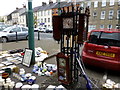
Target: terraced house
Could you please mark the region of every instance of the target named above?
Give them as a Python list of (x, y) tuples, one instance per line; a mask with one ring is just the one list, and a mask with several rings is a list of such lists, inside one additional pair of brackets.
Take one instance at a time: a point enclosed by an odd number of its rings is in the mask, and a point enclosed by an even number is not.
[[(114, 28), (112, 29), (118, 28), (120, 22), (119, 18), (120, 14), (120, 0), (85, 0), (87, 1), (83, 0), (77, 0), (77, 1), (76, 5), (80, 7), (81, 7), (81, 11), (84, 11), (85, 9), (85, 7), (89, 6), (90, 10), (89, 28), (89, 31), (93, 29), (106, 28)], [(61, 10), (60, 12), (62, 12), (62, 8), (64, 7), (66, 11), (68, 6), (70, 11), (71, 9), (71, 2), (67, 2), (67, 1), (58, 3), (59, 0), (55, 0), (58, 1), (54, 3), (50, 0), (48, 4), (47, 4), (44, 2), (42, 2), (42, 6), (40, 6), (33, 8), (34, 14), (34, 27), (43, 26), (47, 28), (52, 28), (52, 16), (59, 15), (59, 12), (58, 8), (61, 8)], [(6, 22), (10, 24), (19, 24), (25, 26), (27, 26), (26, 17), (26, 8), (24, 7), (22, 8), (16, 8), (16, 10), (15, 10), (7, 16), (7, 20)]]
[(94, 2), (90, 1), (92, 2), (88, 2), (88, 4), (90, 8), (90, 14), (91, 14), (89, 22), (89, 31), (93, 29), (97, 29), (102, 28), (100, 29), (105, 28), (110, 28), (108, 29), (112, 28), (114, 29), (118, 28), (118, 27), (120, 24), (119, 25), (120, 7), (120, 0), (94, 0)]

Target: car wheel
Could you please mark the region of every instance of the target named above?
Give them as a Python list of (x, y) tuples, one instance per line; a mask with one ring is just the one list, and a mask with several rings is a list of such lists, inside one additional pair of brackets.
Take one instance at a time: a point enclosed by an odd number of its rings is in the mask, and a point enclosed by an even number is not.
[(8, 41), (6, 37), (2, 37), (2, 43), (6, 43)]
[(28, 40), (28, 36), (26, 36), (26, 40)]

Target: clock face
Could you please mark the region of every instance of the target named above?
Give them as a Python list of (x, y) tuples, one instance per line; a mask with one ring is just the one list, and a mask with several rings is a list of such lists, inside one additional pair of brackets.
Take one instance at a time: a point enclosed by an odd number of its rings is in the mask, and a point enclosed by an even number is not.
[(63, 29), (72, 29), (73, 27), (73, 18), (63, 18)]
[(61, 58), (59, 58), (59, 65), (63, 67), (67, 66), (66, 65), (66, 63), (65, 59)]

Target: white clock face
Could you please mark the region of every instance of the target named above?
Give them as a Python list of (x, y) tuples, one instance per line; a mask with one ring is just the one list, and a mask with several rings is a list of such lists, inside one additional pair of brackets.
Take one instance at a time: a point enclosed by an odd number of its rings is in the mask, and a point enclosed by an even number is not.
[(66, 63), (65, 59), (61, 58), (59, 60), (59, 65), (63, 67), (65, 67)]
[(73, 27), (73, 18), (63, 18), (63, 28), (66, 29), (72, 29)]

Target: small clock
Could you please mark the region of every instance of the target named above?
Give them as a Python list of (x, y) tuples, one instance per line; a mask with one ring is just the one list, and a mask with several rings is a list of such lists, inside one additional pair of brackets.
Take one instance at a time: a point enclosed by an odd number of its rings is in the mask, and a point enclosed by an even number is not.
[(63, 18), (63, 29), (73, 29), (73, 18)]
[(63, 67), (67, 66), (66, 65), (66, 62), (64, 58), (59, 58), (59, 65)]

